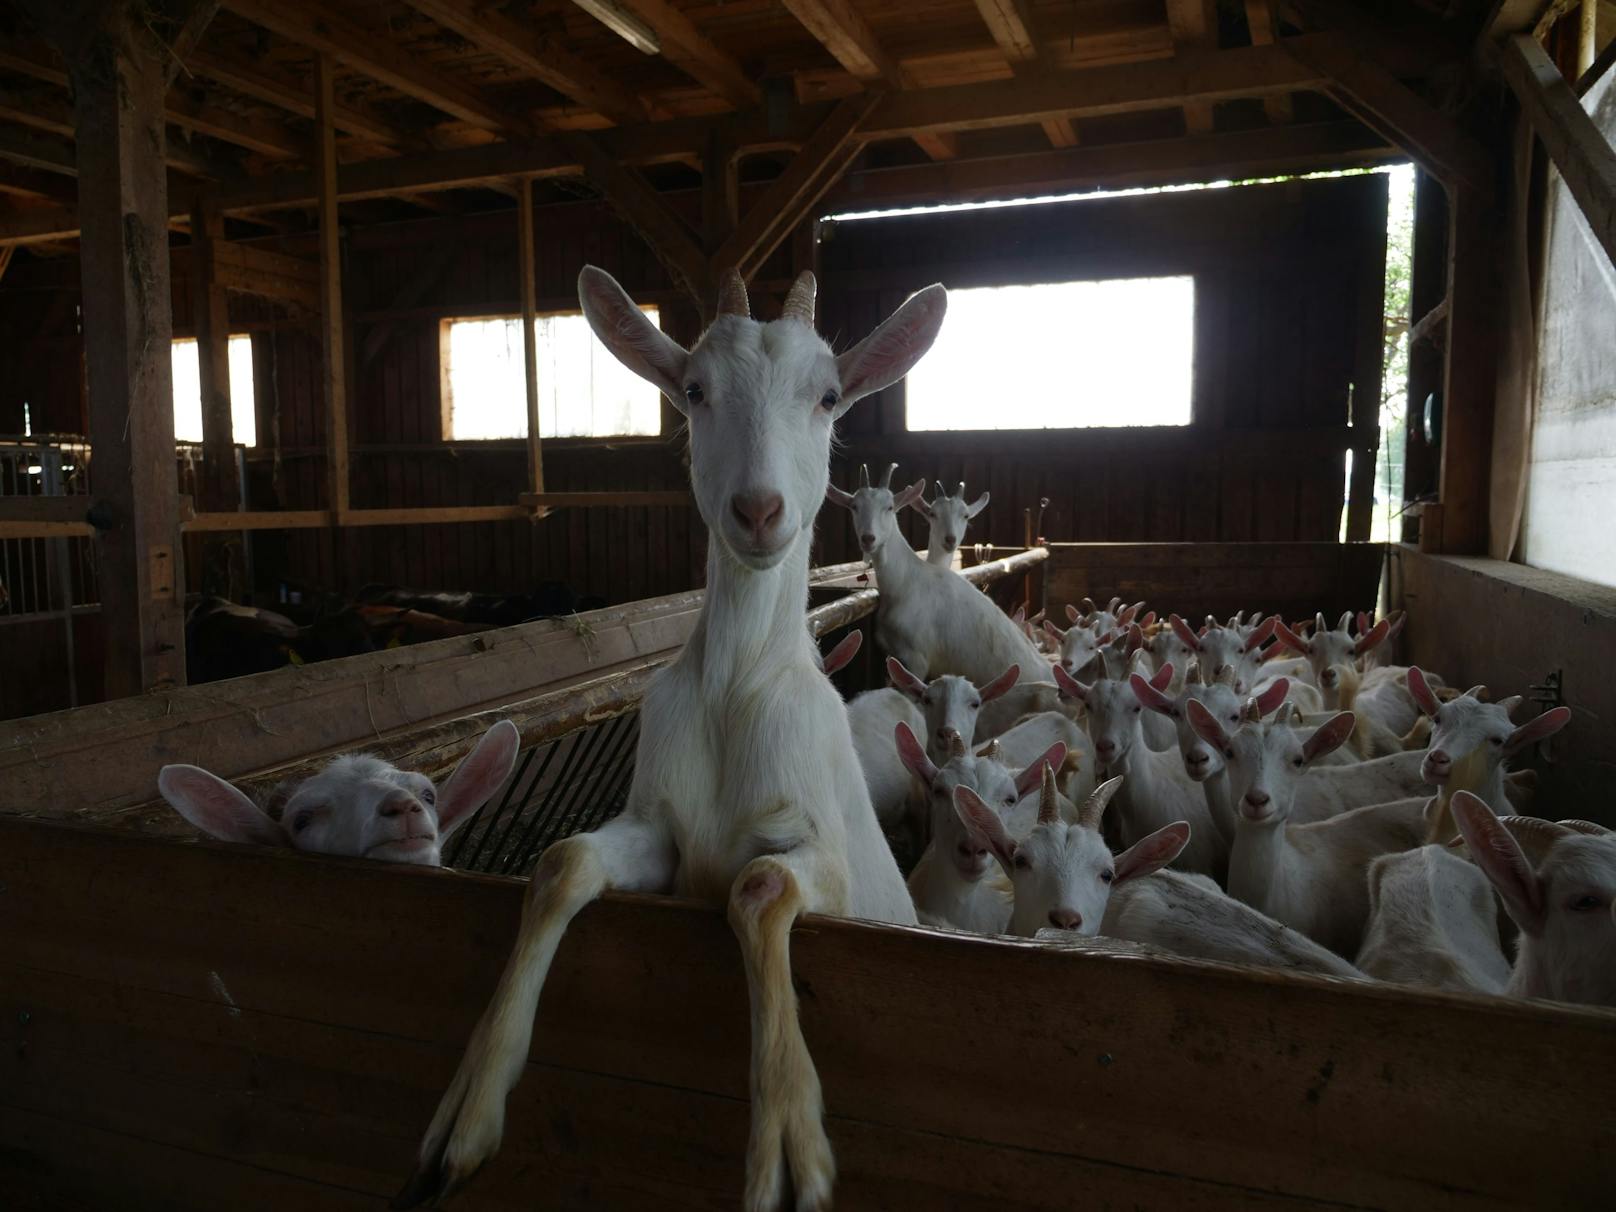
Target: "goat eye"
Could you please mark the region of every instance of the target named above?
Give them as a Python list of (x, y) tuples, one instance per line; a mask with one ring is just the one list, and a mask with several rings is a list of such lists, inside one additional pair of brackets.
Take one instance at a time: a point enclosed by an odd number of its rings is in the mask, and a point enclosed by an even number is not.
[(834, 390), (828, 390), (823, 395), (820, 402), (822, 406), (828, 410), (834, 408), (839, 401), (839, 394)]
[(1114, 878), (1114, 871), (1107, 870), (1100, 873), (1100, 877), (1101, 881), (1108, 884), (1113, 882)]
[(1013, 863), (1015, 867), (1022, 870), (1026, 870), (1030, 869), (1030, 864), (1025, 855), (1018, 854), (1013, 858)]
[(295, 814), (291, 823), (293, 833), (300, 833), (312, 822), (314, 814), (313, 809), (302, 809)]
[(1488, 739), (1492, 745), (1503, 745), (1505, 738), (1497, 736), (1492, 737)]
[(685, 396), (688, 402), (693, 405), (698, 405), (704, 402), (704, 393), (702, 387), (696, 383), (691, 383), (686, 386), (685, 391)]
[(1440, 710), (1431, 717), (1434, 724), (1441, 725), (1441, 718), (1442, 714)]
[(973, 710), (980, 709), (981, 705), (980, 699), (972, 702), (971, 706)]
[(1584, 912), (1601, 908), (1604, 902), (1597, 896), (1590, 894), (1585, 894), (1576, 898), (1571, 902), (1570, 907), (1573, 911)]
[(1224, 749), (1224, 755), (1227, 760), (1236, 760), (1236, 754), (1230, 749)]
[(424, 803), (431, 805), (436, 803), (436, 793), (435, 788), (429, 787), (422, 792), (420, 797)]
[(1304, 766), (1304, 761), (1302, 757), (1297, 757), (1292, 759), (1292, 766), (1299, 769)]

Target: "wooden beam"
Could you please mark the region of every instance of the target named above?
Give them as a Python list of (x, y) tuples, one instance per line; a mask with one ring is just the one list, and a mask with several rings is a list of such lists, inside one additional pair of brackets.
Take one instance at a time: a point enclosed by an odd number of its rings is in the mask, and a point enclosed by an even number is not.
[(0, 193), (5, 193), (47, 199), (56, 203), (70, 204), (77, 200), (76, 186), (63, 174), (44, 171), (0, 161)]
[(737, 108), (760, 104), (762, 94), (753, 77), (733, 57), (710, 41), (678, 7), (666, 0), (619, 0), (622, 6), (637, 16), (655, 31), (662, 44), (662, 55), (687, 75)]
[[(1274, 44), (1278, 36), (1276, 4), (1271, 0), (1245, 0), (1245, 12), (1251, 44), (1261, 46)], [(1274, 123), (1288, 123), (1294, 120), (1294, 109), (1292, 99), (1288, 94), (1277, 93), (1264, 96), (1262, 100), (1267, 118)]]
[(1467, 190), (1450, 188), (1448, 299), (1449, 306), (1442, 416), (1440, 479), (1440, 551), (1450, 554), (1485, 555), (1489, 547), (1492, 437), (1497, 372), (1499, 279), (1502, 262), (1500, 222), (1488, 203)]
[(648, 116), (644, 102), (631, 91), (575, 55), (554, 40), (539, 35), (489, 5), (471, 6), (460, 0), (406, 0), (411, 7), (490, 54), (517, 67), (581, 105), (619, 123), (643, 122)]
[[(17, 163), (50, 171), (69, 173), (75, 172), (75, 158), (69, 143), (75, 132), (75, 114), (71, 104), (48, 94), (0, 89), (0, 116), (29, 130), (0, 130), (0, 155)], [(196, 177), (214, 180), (228, 180), (242, 175), (238, 164), (196, 148), (176, 144), (172, 140), (165, 142), (164, 161), (171, 167)]]
[[(1373, 537), (1376, 471), (1380, 446), (1386, 327), (1385, 303), (1386, 247), (1383, 240), (1375, 245), (1376, 253), (1357, 258), (1352, 277), (1353, 305), (1351, 313), (1356, 321), (1350, 394), (1351, 471), (1349, 476), (1345, 534), (1348, 542), (1365, 542)], [(1388, 200), (1387, 176), (1378, 179), (1377, 196), (1383, 209)]]
[(521, 135), (531, 133), (532, 123), (501, 108), (478, 89), (442, 73), (399, 48), (383, 31), (366, 28), (328, 7), (316, 7), (305, 0), (225, 0), (232, 12), (281, 36), (341, 62), (366, 75), (476, 127), (498, 133)]
[[(1215, 49), (1217, 45), (1217, 15), (1214, 0), (1166, 0), (1166, 13), (1175, 51)], [(1214, 114), (1212, 102), (1191, 99), (1183, 107), (1186, 129), (1190, 134), (1207, 133), (1214, 129)]]
[(844, 99), (751, 208), (733, 233), (711, 257), (711, 277), (733, 266), (748, 280), (778, 244), (807, 217), (807, 212), (834, 186), (861, 147), (856, 137), (862, 122), (881, 101), (882, 93), (868, 92)]
[(317, 131), (316, 172), (319, 183), (319, 236), (320, 252), (323, 390), (326, 417), (328, 505), (339, 521), (348, 512), (350, 487), (340, 236), (337, 189), (337, 166), (333, 103), (333, 67), (331, 57), (322, 53), (315, 58)]
[(179, 72), (187, 70), (188, 60), (196, 50), (219, 8), (219, 0), (191, 0), (191, 7), (167, 47), (169, 57), (167, 69), (168, 78), (171, 82)]
[(536, 268), (537, 256), (534, 231), (534, 217), (530, 178), (521, 178), (518, 184), (518, 269), (521, 290), (525, 396), (527, 427), (526, 443), (529, 487), (532, 494), (541, 494), (545, 491), (540, 427), (536, 330), (537, 311)]
[(702, 232), (704, 247), (709, 254), (716, 251), (733, 232), (739, 220), (739, 193), (738, 162), (734, 147), (721, 130), (716, 127), (710, 134), (702, 155)]
[[(215, 48), (194, 52), (188, 65), (196, 72), (247, 96), (307, 119), (316, 117), (312, 89), (308, 81), (289, 77), (262, 64), (243, 61)], [(383, 145), (404, 149), (426, 147), (423, 140), (355, 106), (338, 102), (332, 110), (337, 127), (351, 135)]]
[(710, 295), (706, 257), (699, 242), (684, 223), (640, 175), (620, 164), (604, 151), (596, 137), (580, 132), (561, 136), (582, 167), (584, 176), (640, 235), (697, 304)]
[(234, 453), (233, 421), (228, 350), (229, 328), (228, 294), (218, 279), (216, 251), (224, 245), (223, 220), (215, 204), (205, 198), (194, 207), (191, 222), (191, 267), (193, 324), (197, 343), (203, 436), (203, 465), (197, 498), (202, 509), (215, 511), (236, 509), (240, 502), (240, 487)]
[(1448, 300), (1444, 298), (1409, 328), (1408, 339), (1410, 347), (1428, 339), (1439, 346), (1443, 343), (1448, 311)]
[[(853, 77), (866, 85), (884, 84), (889, 89), (900, 90), (915, 87), (913, 76), (884, 50), (864, 19), (848, 0), (783, 0), (784, 5), (815, 38)], [(946, 132), (920, 132), (914, 140), (933, 160), (952, 160), (958, 156), (958, 140)]]
[[(976, 7), (1014, 74), (1018, 76), (1044, 70), (1039, 60), (1038, 40), (1034, 29), (1031, 10), (1027, 0), (976, 0)], [(1051, 145), (1056, 148), (1074, 147), (1080, 140), (1075, 124), (1070, 118), (1057, 117), (1044, 119), (1040, 124)]]
[(165, 70), (144, 26), (132, 12), (109, 13), (103, 54), (77, 61), (74, 72), (78, 188), (84, 223), (80, 259), (90, 435), (95, 451), (95, 496), (114, 521), (96, 543), (106, 656), (106, 692), (109, 699), (185, 684), (183, 577), (174, 463), (167, 179), (163, 167)]
[(1558, 69), (1531, 35), (1513, 35), (1502, 48), (1500, 59), (1504, 75), (1538, 138), (1544, 145), (1594, 235), (1612, 262), (1616, 265), (1616, 150), (1591, 118)]
[(1285, 39), (1280, 46), (1330, 79), (1332, 93), (1352, 112), (1403, 147), (1411, 157), (1446, 184), (1458, 184), (1469, 190), (1491, 192), (1496, 167), (1489, 151), (1374, 60), (1363, 56), (1344, 40), (1326, 38), (1318, 41), (1306, 37)]
[(13, 258), (15, 251), (15, 246), (5, 246), (0, 248), (0, 281), (3, 281), (6, 272)]
[(283, 123), (262, 117), (242, 115), (198, 102), (176, 89), (171, 89), (165, 101), (166, 116), (175, 126), (233, 144), (271, 159), (297, 159), (306, 153), (306, 140)]

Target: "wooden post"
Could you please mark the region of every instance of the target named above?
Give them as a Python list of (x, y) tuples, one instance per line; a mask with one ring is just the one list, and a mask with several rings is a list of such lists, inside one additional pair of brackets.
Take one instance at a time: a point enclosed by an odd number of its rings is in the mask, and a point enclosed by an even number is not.
[(327, 422), (329, 503), (338, 527), (350, 507), (349, 482), (349, 447), (346, 408), (346, 373), (341, 276), (341, 255), (337, 192), (337, 170), (332, 63), (326, 54), (316, 57), (316, 116), (317, 138), (316, 172), (318, 200), (323, 342), (323, 380)]
[(115, 698), (185, 683), (183, 595), (172, 403), (170, 282), (164, 112), (165, 62), (144, 26), (119, 8), (68, 57), (75, 100), (75, 154), (80, 212), (82, 301), (96, 504), (114, 522), (98, 539), (98, 579), (106, 647), (106, 695)]
[(1483, 555), (1488, 549), (1492, 427), (1497, 368), (1497, 277), (1501, 260), (1498, 244), (1498, 221), (1492, 209), (1469, 190), (1450, 185), (1448, 312), (1440, 471), (1441, 531), (1442, 552), (1452, 554)]
[(518, 183), (518, 251), (521, 297), (527, 425), (527, 448), (530, 492), (544, 493), (543, 461), (540, 430), (536, 336), (536, 257), (531, 179), (523, 176)]
[[(1380, 244), (1378, 256), (1364, 258), (1358, 268), (1358, 329), (1351, 386), (1350, 414), (1352, 466), (1348, 488), (1348, 500), (1345, 536), (1351, 542), (1367, 541), (1372, 538), (1374, 493), (1379, 448), (1384, 365), (1385, 285), (1385, 243)], [(1381, 176), (1381, 189), (1385, 189), (1386, 177)]]
[[(200, 195), (191, 212), (192, 309), (198, 356), (203, 440), (203, 459), (197, 505), (204, 512), (239, 511), (241, 498), (234, 444), (232, 399), (229, 372), (229, 327), (228, 294), (218, 280), (216, 251), (223, 242), (223, 219), (213, 198)], [(235, 535), (221, 534), (203, 539), (203, 589), (237, 601), (242, 589), (240, 539)]]

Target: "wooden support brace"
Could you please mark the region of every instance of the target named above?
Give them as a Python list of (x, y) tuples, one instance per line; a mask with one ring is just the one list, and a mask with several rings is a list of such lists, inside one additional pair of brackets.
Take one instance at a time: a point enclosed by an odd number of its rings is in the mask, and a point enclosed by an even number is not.
[(316, 58), (317, 153), (315, 158), (318, 192), (323, 357), (322, 364), (328, 452), (328, 504), (339, 521), (350, 505), (349, 461), (339, 219), (337, 199), (337, 175), (332, 62), (323, 53)]
[(1500, 58), (1503, 72), (1525, 115), (1545, 147), (1593, 233), (1612, 262), (1616, 265), (1616, 151), (1584, 108), (1553, 62), (1530, 35), (1513, 35), (1503, 46)]
[(1501, 261), (1499, 226), (1491, 207), (1474, 193), (1450, 189), (1448, 317), (1440, 465), (1441, 551), (1451, 554), (1478, 555), (1487, 553), (1489, 541), (1489, 511), (1493, 417), (1497, 370), (1499, 277)]
[(530, 492), (541, 495), (544, 490), (544, 480), (538, 396), (538, 364), (536, 342), (536, 257), (533, 204), (530, 179), (522, 178), (518, 185), (518, 268), (521, 290), (525, 395), (527, 430), (526, 441)]

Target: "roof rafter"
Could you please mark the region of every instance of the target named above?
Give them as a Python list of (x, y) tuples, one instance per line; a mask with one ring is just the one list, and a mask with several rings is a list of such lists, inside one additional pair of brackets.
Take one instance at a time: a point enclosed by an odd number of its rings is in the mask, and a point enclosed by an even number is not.
[[(1251, 44), (1259, 46), (1270, 45), (1278, 38), (1278, 23), (1277, 6), (1273, 0), (1246, 0), (1244, 5)], [(1291, 97), (1287, 94), (1270, 94), (1262, 99), (1266, 115), (1273, 123), (1286, 123), (1294, 120), (1294, 109)]]
[(681, 10), (665, 0), (617, 0), (620, 5), (649, 25), (661, 41), (662, 55), (687, 75), (737, 108), (755, 105), (761, 101), (761, 91), (736, 60), (708, 39)]
[(490, 6), (471, 7), (462, 0), (405, 0), (414, 9), (478, 47), (519, 68), (578, 103), (620, 124), (646, 120), (646, 106), (632, 93), (550, 39), (537, 35)]
[(285, 38), (344, 63), (354, 69), (476, 127), (495, 132), (519, 135), (531, 132), (530, 121), (506, 111), (476, 88), (446, 75), (420, 61), (376, 31), (365, 28), (338, 13), (313, 7), (304, 0), (226, 0), (226, 6), (234, 13)]
[[(247, 62), (213, 49), (195, 51), (186, 65), (197, 74), (216, 81), (235, 91), (303, 118), (313, 120), (315, 110), (312, 82), (288, 76), (260, 64)], [(359, 108), (339, 103), (334, 106), (334, 118), (338, 128), (353, 136), (379, 144), (402, 149), (427, 149), (425, 141)]]
[[(1028, 0), (975, 0), (977, 8), (1015, 75), (1024, 75), (1040, 69), (1038, 44)], [(1044, 120), (1041, 126), (1052, 147), (1061, 148), (1078, 145), (1079, 137), (1074, 123), (1070, 118), (1057, 117)]]
[[(1217, 47), (1217, 15), (1214, 0), (1166, 0), (1166, 15), (1176, 53), (1184, 49), (1201, 50)], [(1186, 128), (1189, 133), (1207, 133), (1214, 129), (1213, 103), (1204, 101), (1187, 101), (1183, 108)]]

